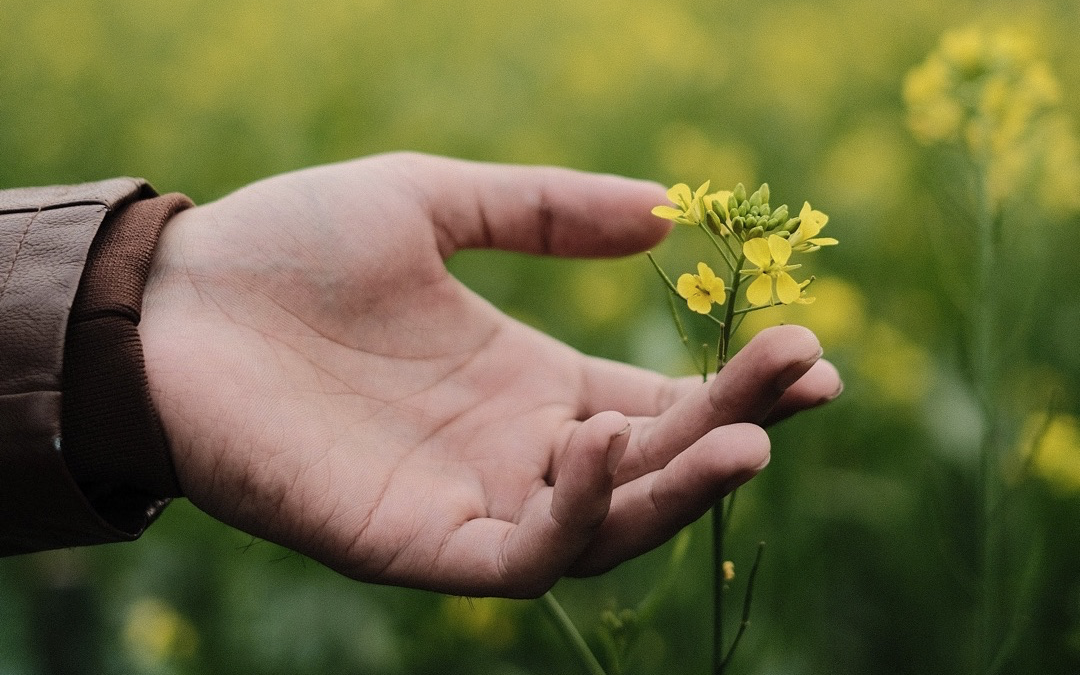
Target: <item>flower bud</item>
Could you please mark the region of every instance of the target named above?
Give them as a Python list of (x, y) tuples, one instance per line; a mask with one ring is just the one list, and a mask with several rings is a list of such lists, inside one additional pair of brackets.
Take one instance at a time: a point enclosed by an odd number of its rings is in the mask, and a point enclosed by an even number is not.
[(746, 201), (746, 190), (745, 186), (741, 183), (737, 184), (733, 193), (734, 198), (740, 203)]
[(758, 208), (762, 203), (762, 199), (760, 191), (755, 191), (749, 198), (748, 202), (752, 208)]
[(788, 217), (788, 208), (786, 204), (782, 205), (772, 212), (769, 222), (770, 226), (774, 228), (784, 223)]
[(770, 189), (767, 183), (763, 183), (757, 191), (760, 195), (761, 199), (761, 203), (766, 206), (768, 205), (770, 196)]
[(732, 220), (731, 227), (732, 231), (738, 235), (740, 235), (744, 232), (745, 228), (745, 220), (742, 216), (737, 216)]
[(722, 234), (726, 228), (726, 223), (722, 217), (717, 214), (714, 210), (711, 210), (706, 213), (706, 223), (712, 232), (718, 235)]
[(764, 236), (764, 230), (761, 226), (756, 226), (749, 230), (746, 238), (749, 239), (756, 238), (760, 238)]
[(798, 226), (801, 222), (801, 219), (799, 217), (795, 217), (788, 220), (784, 225), (782, 229), (789, 232), (793, 232)]

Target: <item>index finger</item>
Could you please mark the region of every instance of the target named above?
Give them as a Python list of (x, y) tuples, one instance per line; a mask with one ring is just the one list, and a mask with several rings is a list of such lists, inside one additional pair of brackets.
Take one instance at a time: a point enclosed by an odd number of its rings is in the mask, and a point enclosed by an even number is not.
[(654, 182), (554, 167), (490, 164), (417, 154), (401, 154), (391, 159), (403, 163), (403, 172), (418, 191), (437, 232), (443, 258), (464, 248), (492, 248), (537, 254), (584, 257), (616, 256), (643, 251), (659, 242), (670, 231), (671, 223), (651, 215), (652, 207), (667, 202), (664, 187)]

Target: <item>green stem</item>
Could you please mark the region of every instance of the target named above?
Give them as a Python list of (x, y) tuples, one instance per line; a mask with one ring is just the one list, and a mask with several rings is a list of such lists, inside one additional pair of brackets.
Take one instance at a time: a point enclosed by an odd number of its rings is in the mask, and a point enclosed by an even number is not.
[(706, 224), (703, 222), (698, 225), (707, 236), (733, 274), (737, 274), (741, 263), (734, 262), (737, 258), (728, 243), (726, 238), (718, 240)]
[[(712, 508), (713, 562), (713, 598), (714, 602), (713, 657), (712, 663), (715, 675), (722, 675), (728, 658), (724, 650), (723, 620), (724, 612), (724, 588), (723, 565), (725, 558), (725, 536), (733, 502), (733, 498), (729, 500), (727, 509), (723, 498)], [(741, 278), (737, 271), (733, 277), (727, 302), (726, 313), (721, 334), (717, 365), (718, 373), (726, 364), (731, 342), (731, 328), (736, 312), (736, 304)], [(740, 269), (746, 259), (740, 256), (736, 270)]]
[(758, 547), (754, 562), (749, 575), (743, 604), (741, 622), (731, 645), (719, 667), (719, 672), (722, 672), (730, 660), (750, 623), (750, 614), (754, 585), (762, 559), (765, 546), (765, 541), (760, 541)]
[(605, 671), (574, 624), (553, 594), (549, 591), (542, 596), (542, 605), (560, 633), (577, 656), (585, 672), (591, 675), (608, 675)]
[(727, 521), (725, 513), (725, 503), (722, 498), (712, 509), (712, 531), (714, 571), (713, 578), (713, 647), (712, 654), (713, 674), (722, 675), (725, 667), (727, 658), (724, 654), (724, 595), (725, 591), (722, 567), (724, 561), (725, 525)]
[(1000, 217), (990, 199), (986, 176), (980, 172), (978, 183), (978, 232), (976, 309), (973, 314), (971, 367), (973, 389), (980, 408), (983, 424), (980, 446), (980, 544), (977, 634), (977, 673), (990, 675), (998, 670), (1002, 661), (998, 656), (1001, 645), (1003, 625), (1007, 609), (1002, 602), (1004, 535), (998, 511), (1002, 496), (997, 415), (995, 405), (999, 367), (994, 351), (998, 305), (994, 276), (997, 265), (997, 243)]

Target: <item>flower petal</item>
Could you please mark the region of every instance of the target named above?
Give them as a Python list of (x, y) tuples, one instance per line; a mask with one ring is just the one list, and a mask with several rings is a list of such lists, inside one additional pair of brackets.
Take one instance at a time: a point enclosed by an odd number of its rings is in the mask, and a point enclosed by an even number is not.
[(698, 292), (698, 284), (695, 276), (688, 273), (684, 273), (678, 278), (676, 286), (676, 290), (679, 295), (685, 299), (689, 299), (693, 295)]
[(771, 254), (772, 259), (779, 265), (785, 265), (790, 257), (792, 250), (791, 244), (785, 239), (774, 234), (769, 236), (767, 244)]
[(743, 247), (744, 254), (749, 261), (763, 269), (767, 267), (772, 261), (772, 257), (768, 243), (763, 238), (753, 238), (744, 242)]
[(709, 287), (716, 278), (717, 278), (715, 274), (707, 264), (703, 262), (699, 262), (697, 266), (698, 274), (702, 287), (705, 288)]
[(684, 183), (680, 183), (671, 187), (667, 192), (667, 199), (685, 209), (691, 201), (691, 194), (689, 186)]
[(747, 288), (746, 295), (747, 299), (752, 305), (759, 306), (763, 306), (771, 304), (773, 299), (772, 290), (772, 279), (767, 275), (761, 273)]
[(665, 205), (653, 207), (651, 213), (654, 215), (664, 219), (673, 220), (683, 215), (683, 211), (680, 209)]
[(709, 297), (699, 292), (697, 294), (687, 298), (688, 307), (693, 311), (702, 314), (708, 314), (711, 309), (711, 301)]
[(799, 299), (801, 293), (801, 289), (799, 285), (789, 274), (782, 272), (777, 276), (776, 287), (777, 297), (783, 305), (790, 304)]

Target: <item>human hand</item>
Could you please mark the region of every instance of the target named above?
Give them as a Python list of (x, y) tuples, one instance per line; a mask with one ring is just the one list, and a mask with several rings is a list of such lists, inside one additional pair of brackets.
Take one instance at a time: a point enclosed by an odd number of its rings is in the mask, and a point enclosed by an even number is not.
[(393, 154), (300, 171), (261, 181), (213, 203), (184, 211), (167, 224), (158, 247), (140, 325), (151, 392), (169, 439), (178, 476), (187, 498), (211, 515), (255, 535), (295, 549), (353, 578), (468, 595), (537, 596), (563, 576), (600, 573), (663, 542), (768, 463), (770, 441), (759, 425), (826, 401), (839, 392), (841, 382), (810, 331), (790, 325), (759, 333), (708, 385), (695, 378), (678, 379), (587, 356), (502, 314), (449, 275), (443, 261), (458, 249), (484, 247), (568, 256), (620, 255), (645, 250), (663, 238), (669, 225), (649, 212), (666, 194), (654, 183), (554, 169), (488, 165), (413, 154)]

